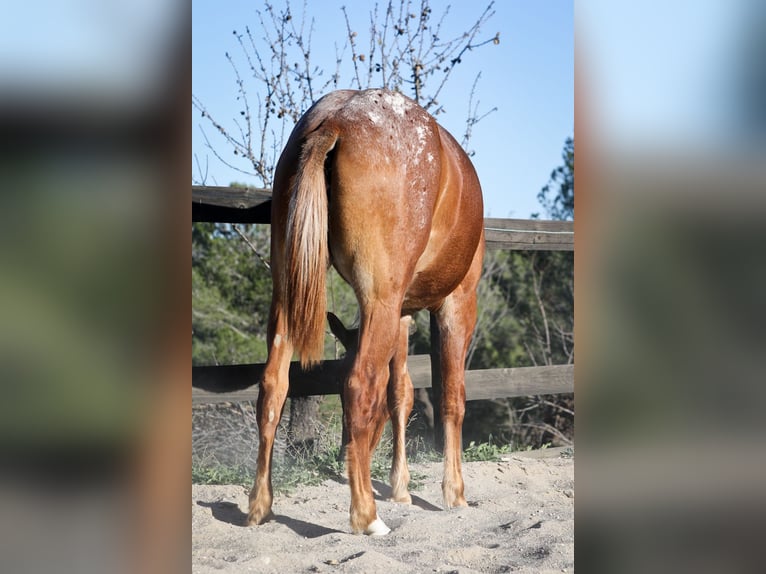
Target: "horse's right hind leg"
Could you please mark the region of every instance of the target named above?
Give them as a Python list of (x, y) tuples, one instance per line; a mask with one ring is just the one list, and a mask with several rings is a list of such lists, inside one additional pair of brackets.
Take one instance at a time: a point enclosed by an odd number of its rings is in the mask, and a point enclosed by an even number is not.
[(444, 433), (444, 471), (442, 489), (445, 509), (468, 505), (465, 498), (461, 464), (462, 446), (462, 427), (465, 411), (465, 359), (477, 318), (477, 295), (476, 290), (482, 267), (483, 249), (479, 248), (474, 256), (470, 269), (459, 286), (449, 295), (435, 313), (440, 333), (440, 360), (442, 380), (442, 394), (440, 407)]
[(260, 387), (257, 405), (257, 417), (259, 432), (258, 461), (255, 481), (249, 496), (249, 511), (247, 519), (248, 525), (262, 524), (272, 516), (273, 493), (271, 479), (272, 452), (276, 430), (280, 420), (289, 385), (288, 377), (290, 361), (293, 353), (293, 346), (287, 336), (283, 310), (276, 298), (272, 303), (268, 337), (269, 341), (269, 353)]

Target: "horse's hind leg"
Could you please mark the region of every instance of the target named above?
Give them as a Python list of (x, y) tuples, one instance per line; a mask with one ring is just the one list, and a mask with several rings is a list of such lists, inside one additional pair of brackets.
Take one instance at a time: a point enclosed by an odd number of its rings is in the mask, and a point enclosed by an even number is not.
[(396, 346), (396, 350), (390, 366), (390, 378), (388, 386), (388, 407), (392, 423), (393, 439), (393, 457), (390, 475), (390, 482), (392, 489), (391, 500), (404, 503), (411, 503), (411, 497), (408, 491), (410, 476), (406, 459), (406, 451), (405, 432), (414, 401), (414, 394), (412, 382), (407, 367), (409, 327), (412, 321), (412, 316), (407, 316), (400, 319), (399, 330), (399, 336)]
[(442, 489), (445, 508), (465, 506), (464, 485), (461, 466), (462, 444), (462, 427), (465, 411), (465, 358), (477, 318), (476, 287), (481, 270), (482, 257), (479, 251), (468, 274), (461, 285), (446, 298), (442, 306), (435, 312), (439, 328), (440, 340), (440, 360), (442, 379), (441, 415), (444, 429), (444, 471)]
[(271, 309), (268, 338), (269, 353), (260, 387), (257, 405), (257, 416), (259, 432), (258, 461), (255, 481), (249, 496), (249, 511), (247, 521), (249, 525), (261, 524), (271, 517), (273, 494), (271, 479), (272, 454), (275, 435), (289, 387), (288, 376), (293, 347), (287, 336), (283, 309), (275, 295)]
[(351, 491), (350, 522), (353, 532), (377, 535), (385, 534), (390, 531), (377, 515), (372, 489), (370, 473), (371, 456), (386, 420), (386, 392), (389, 375), (389, 363), (393, 355), (398, 333), (398, 306), (380, 303), (363, 308), (359, 350), (344, 388), (344, 415), (350, 439), (346, 449), (348, 478)]

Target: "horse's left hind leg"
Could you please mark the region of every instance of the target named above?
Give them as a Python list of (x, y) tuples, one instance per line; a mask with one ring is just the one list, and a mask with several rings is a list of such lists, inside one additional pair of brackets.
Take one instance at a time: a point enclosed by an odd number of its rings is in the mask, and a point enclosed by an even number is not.
[(386, 392), (389, 374), (389, 364), (394, 353), (397, 340), (399, 319), (397, 310), (402, 304), (374, 302), (367, 307), (362, 307), (362, 319), (358, 353), (344, 387), (344, 415), (350, 438), (347, 448), (347, 470), (351, 493), (350, 520), (352, 532), (376, 535), (383, 535), (390, 531), (377, 515), (370, 475), (371, 456), (386, 420)]
[(288, 376), (293, 347), (286, 335), (283, 310), (275, 298), (272, 304), (269, 335), (269, 353), (260, 387), (257, 405), (257, 417), (259, 433), (258, 459), (256, 477), (249, 498), (249, 511), (247, 521), (248, 525), (255, 525), (263, 523), (271, 517), (272, 511), (273, 493), (271, 479), (272, 454), (275, 435), (289, 387)]

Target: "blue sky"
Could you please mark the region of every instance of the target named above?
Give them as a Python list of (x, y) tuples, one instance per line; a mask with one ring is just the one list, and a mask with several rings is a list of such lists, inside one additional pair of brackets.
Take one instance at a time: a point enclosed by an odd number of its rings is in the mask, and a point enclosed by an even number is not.
[[(468, 111), (468, 97), (476, 72), (483, 72), (477, 91), (481, 109), (499, 108), (475, 127), (469, 147), (476, 152), (473, 160), (481, 180), (485, 198), (485, 214), (489, 216), (526, 218), (540, 209), (536, 195), (547, 182), (551, 171), (561, 163), (561, 153), (565, 139), (573, 134), (574, 124), (574, 41), (573, 2), (569, 0), (501, 0), (494, 5), (496, 13), (479, 34), (478, 39), (487, 39), (500, 32), (500, 44), (486, 46), (468, 54), (457, 68), (440, 100), (448, 112), (437, 119), (460, 140)], [(238, 115), (233, 72), (224, 56), (225, 52), (239, 53), (232, 30), (242, 31), (246, 24), (253, 30), (259, 29), (256, 11), (263, 3), (238, 0), (224, 2), (194, 1), (192, 18), (192, 91), (218, 120), (225, 124)], [(345, 25), (340, 7), (345, 4), (354, 25), (358, 25), (362, 38), (369, 27), (369, 13), (375, 2), (327, 0), (320, 3), (309, 2), (309, 12), (316, 14), (312, 58), (326, 69), (334, 70), (335, 44), (345, 39)], [(199, 125), (212, 133), (196, 112), (192, 115), (193, 129), (192, 152), (208, 165), (207, 184), (227, 185), (234, 180), (248, 182), (248, 178), (224, 166), (205, 148)], [(453, 2), (445, 27), (451, 36), (462, 31), (479, 16), (486, 4), (473, 2)], [(435, 14), (439, 14), (447, 3), (435, 0), (431, 3)], [(293, 2), (293, 10), (299, 12), (302, 2)], [(220, 143), (219, 153), (229, 153), (228, 149)]]

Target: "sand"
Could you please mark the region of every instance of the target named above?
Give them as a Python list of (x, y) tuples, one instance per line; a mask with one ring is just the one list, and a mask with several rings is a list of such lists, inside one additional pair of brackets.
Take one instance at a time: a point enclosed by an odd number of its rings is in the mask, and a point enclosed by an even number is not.
[(569, 449), (548, 449), (508, 455), (497, 462), (470, 462), (463, 465), (469, 507), (448, 511), (441, 510), (441, 463), (411, 464), (412, 473), (423, 476), (421, 489), (413, 491), (412, 506), (385, 501), (390, 489), (385, 483), (373, 481), (379, 515), (393, 531), (385, 537), (371, 537), (351, 534), (348, 523), (349, 487), (340, 480), (328, 480), (317, 486), (304, 487), (287, 495), (276, 495), (273, 508), (275, 519), (258, 527), (244, 527), (248, 491), (241, 486), (201, 485), (192, 486), (192, 572), (333, 573), (359, 572), (369, 574), (506, 572), (537, 573), (574, 571), (574, 460)]

